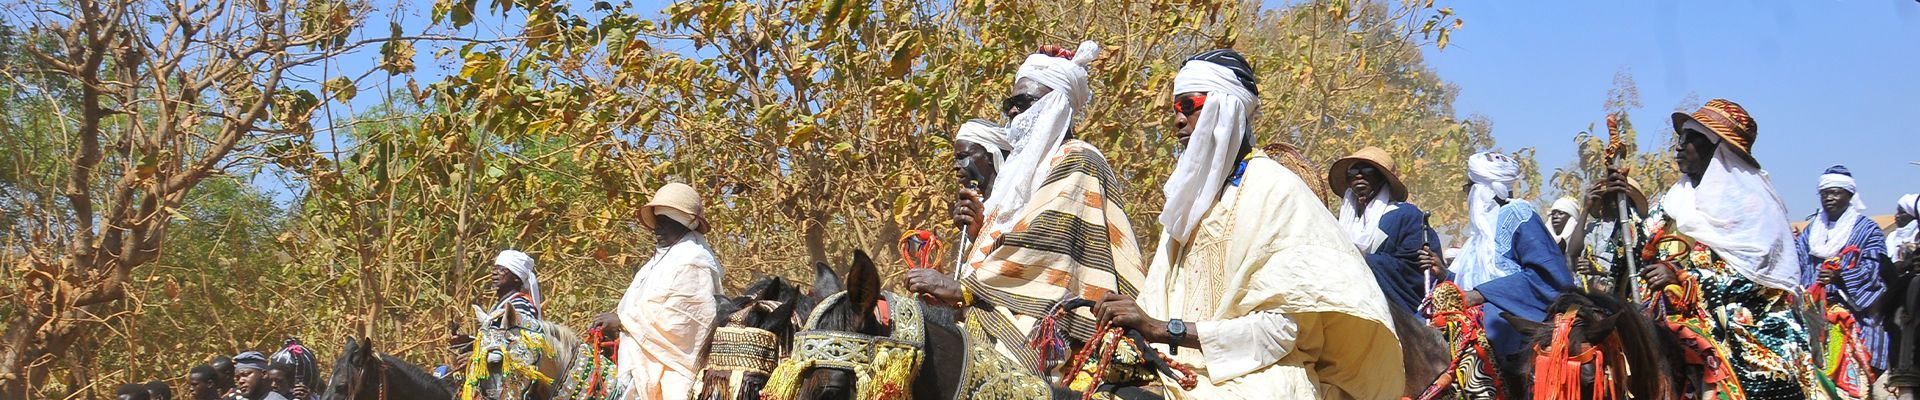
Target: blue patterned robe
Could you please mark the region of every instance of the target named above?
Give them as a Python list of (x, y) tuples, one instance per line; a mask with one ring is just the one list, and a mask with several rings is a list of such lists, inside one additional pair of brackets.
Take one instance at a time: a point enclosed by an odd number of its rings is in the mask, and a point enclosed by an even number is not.
[(1523, 201), (1514, 201), (1499, 208), (1496, 220), (1495, 253), (1499, 269), (1515, 271), (1510, 274), (1481, 284), (1473, 288), (1486, 299), (1483, 322), (1495, 352), (1504, 357), (1510, 357), (1526, 350), (1526, 337), (1499, 315), (1504, 312), (1533, 321), (1544, 321), (1548, 319), (1547, 308), (1561, 294), (1575, 287), (1575, 280), (1561, 249), (1533, 206)]
[[(1874, 369), (1886, 370), (1888, 336), (1884, 326), (1880, 301), (1887, 288), (1881, 274), (1881, 264), (1879, 260), (1887, 254), (1884, 235), (1876, 222), (1862, 215), (1856, 215), (1857, 220), (1854, 224), (1848, 244), (1861, 250), (1858, 257), (1849, 256), (1840, 262), (1854, 262), (1853, 266), (1840, 272), (1840, 284), (1829, 286), (1828, 303), (1839, 304), (1842, 299), (1838, 293), (1844, 292), (1847, 300), (1851, 301), (1852, 310), (1861, 332), (1861, 341), (1871, 356), (1870, 363)], [(1827, 260), (1811, 255), (1809, 242), (1813, 224), (1830, 225), (1816, 214), (1808, 219), (1808, 228), (1803, 229), (1796, 241), (1796, 248), (1803, 258), (1803, 284), (1810, 286), (1817, 281), (1821, 265)]]
[[(1398, 203), (1383, 214), (1378, 223), (1378, 229), (1387, 236), (1374, 252), (1365, 255), (1366, 262), (1373, 271), (1374, 277), (1391, 304), (1410, 314), (1419, 315), (1419, 306), (1426, 294), (1426, 277), (1420, 264), (1418, 254), (1422, 246), (1432, 243), (1437, 247), (1444, 245), (1426, 224), (1425, 215), (1419, 208), (1410, 203)], [(1445, 276), (1433, 276), (1435, 280), (1445, 279)]]

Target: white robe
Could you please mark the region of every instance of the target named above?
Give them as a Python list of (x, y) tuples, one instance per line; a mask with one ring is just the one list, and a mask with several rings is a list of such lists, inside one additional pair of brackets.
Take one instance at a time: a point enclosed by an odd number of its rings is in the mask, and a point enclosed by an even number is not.
[(656, 252), (650, 261), (635, 274), (616, 310), (623, 328), (618, 347), (617, 374), (626, 386), (625, 399), (689, 399), (699, 380), (700, 360), (712, 330), (716, 312), (715, 294), (719, 293), (719, 281), (725, 274), (702, 234), (689, 232), (680, 242)]
[(1155, 319), (1179, 318), (1195, 324), (1202, 348), (1185, 350), (1173, 358), (1194, 366), (1200, 386), (1189, 392), (1168, 381), (1169, 399), (1396, 399), (1405, 386), (1401, 348), (1393, 330), (1386, 301), (1362, 255), (1342, 232), (1335, 218), (1298, 176), (1263, 155), (1250, 160), (1240, 186), (1228, 187), (1200, 222), (1190, 244), (1182, 245), (1163, 233), (1138, 303)]

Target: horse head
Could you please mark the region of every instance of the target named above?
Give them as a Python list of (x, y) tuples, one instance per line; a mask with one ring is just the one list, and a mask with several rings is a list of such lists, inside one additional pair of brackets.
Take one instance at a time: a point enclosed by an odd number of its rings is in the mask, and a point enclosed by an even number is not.
[(331, 374), (319, 399), (326, 400), (341, 400), (365, 398), (370, 399), (379, 398), (378, 393), (380, 389), (383, 366), (375, 353), (372, 341), (368, 338), (357, 340), (350, 336), (346, 340), (343, 350), (331, 369)]
[(1672, 368), (1666, 357), (1661, 356), (1659, 340), (1652, 324), (1630, 303), (1607, 293), (1572, 292), (1561, 295), (1548, 309), (1551, 322), (1534, 321), (1504, 313), (1500, 316), (1529, 338), (1536, 355), (1533, 364), (1522, 366), (1528, 376), (1536, 376), (1535, 398), (1569, 398), (1566, 385), (1578, 387), (1578, 398), (1598, 398), (1596, 390), (1609, 391), (1612, 398), (1676, 398), (1679, 392), (1670, 379)]
[(779, 277), (766, 277), (749, 285), (745, 295), (730, 300), (722, 309), (732, 311), (721, 314), (704, 357), (707, 362), (700, 375), (702, 380), (701, 392), (694, 398), (704, 400), (757, 400), (775, 366), (789, 351), (795, 328), (794, 310), (799, 305), (800, 291)]

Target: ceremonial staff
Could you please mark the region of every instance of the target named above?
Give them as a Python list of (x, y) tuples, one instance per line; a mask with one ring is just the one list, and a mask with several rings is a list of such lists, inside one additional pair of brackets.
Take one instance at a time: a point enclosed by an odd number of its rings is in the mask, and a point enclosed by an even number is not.
[[(1633, 250), (1635, 241), (1633, 227), (1628, 224), (1632, 210), (1627, 194), (1623, 192), (1616, 195), (1617, 214), (1614, 219), (1614, 238), (1621, 249), (1626, 249), (1628, 253), (1625, 259), (1625, 269), (1616, 268), (1608, 272), (1615, 277), (1615, 292), (1625, 294), (1630, 299), (1639, 299), (1632, 273), (1639, 270), (1639, 259)], [(1609, 137), (1604, 156), (1608, 175), (1618, 167), (1618, 160), (1625, 145), (1622, 140), (1623, 132), (1620, 126), (1620, 113), (1607, 116), (1607, 125)]]

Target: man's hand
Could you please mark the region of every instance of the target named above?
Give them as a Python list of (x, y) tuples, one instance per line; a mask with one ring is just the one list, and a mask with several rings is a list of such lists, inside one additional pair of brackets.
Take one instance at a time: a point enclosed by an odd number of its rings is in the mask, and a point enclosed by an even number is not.
[(588, 329), (600, 329), (603, 336), (611, 336), (619, 334), (622, 330), (623, 326), (617, 314), (613, 313), (603, 313), (596, 316)]
[(1094, 312), (1099, 322), (1108, 326), (1129, 328), (1141, 333), (1142, 337), (1151, 342), (1160, 343), (1171, 343), (1172, 339), (1167, 331), (1167, 323), (1150, 317), (1140, 308), (1133, 298), (1115, 293), (1108, 293), (1102, 300), (1094, 306)]
[(1596, 275), (1600, 273), (1594, 267), (1591, 261), (1585, 257), (1578, 257), (1574, 262), (1573, 268), (1576, 273), (1588, 275)]
[(974, 189), (963, 188), (956, 192), (954, 206), (952, 212), (952, 217), (956, 225), (966, 227), (966, 237), (977, 237), (981, 229), (980, 222), (984, 221), (984, 204), (978, 191)]
[(1439, 255), (1431, 251), (1430, 247), (1423, 247), (1418, 251), (1420, 265), (1435, 277), (1440, 277), (1445, 276), (1448, 266), (1443, 258)]
[(1607, 196), (1621, 194), (1626, 194), (1633, 190), (1629, 182), (1625, 171), (1618, 169), (1609, 169), (1607, 175), (1590, 187), (1586, 195), (1586, 203), (1583, 209), (1589, 210), (1610, 209), (1616, 206), (1605, 201)]
[(1677, 272), (1670, 263), (1658, 263), (1644, 266), (1638, 273), (1640, 277), (1646, 281), (1652, 290), (1661, 290), (1668, 286), (1677, 284)]
[(1486, 303), (1485, 296), (1476, 290), (1463, 292), (1464, 307), (1472, 307)]
[(952, 305), (960, 303), (963, 299), (960, 283), (938, 270), (923, 268), (908, 269), (904, 277), (904, 286), (911, 292), (931, 296), (940, 303), (946, 305)]
[(1837, 270), (1827, 269), (1822, 268), (1819, 273), (1819, 280), (1824, 283), (1830, 285), (1838, 285), (1840, 282), (1840, 277)]
[(304, 383), (296, 383), (291, 390), (290, 393), (294, 399), (306, 399), (310, 398), (310, 391)]

